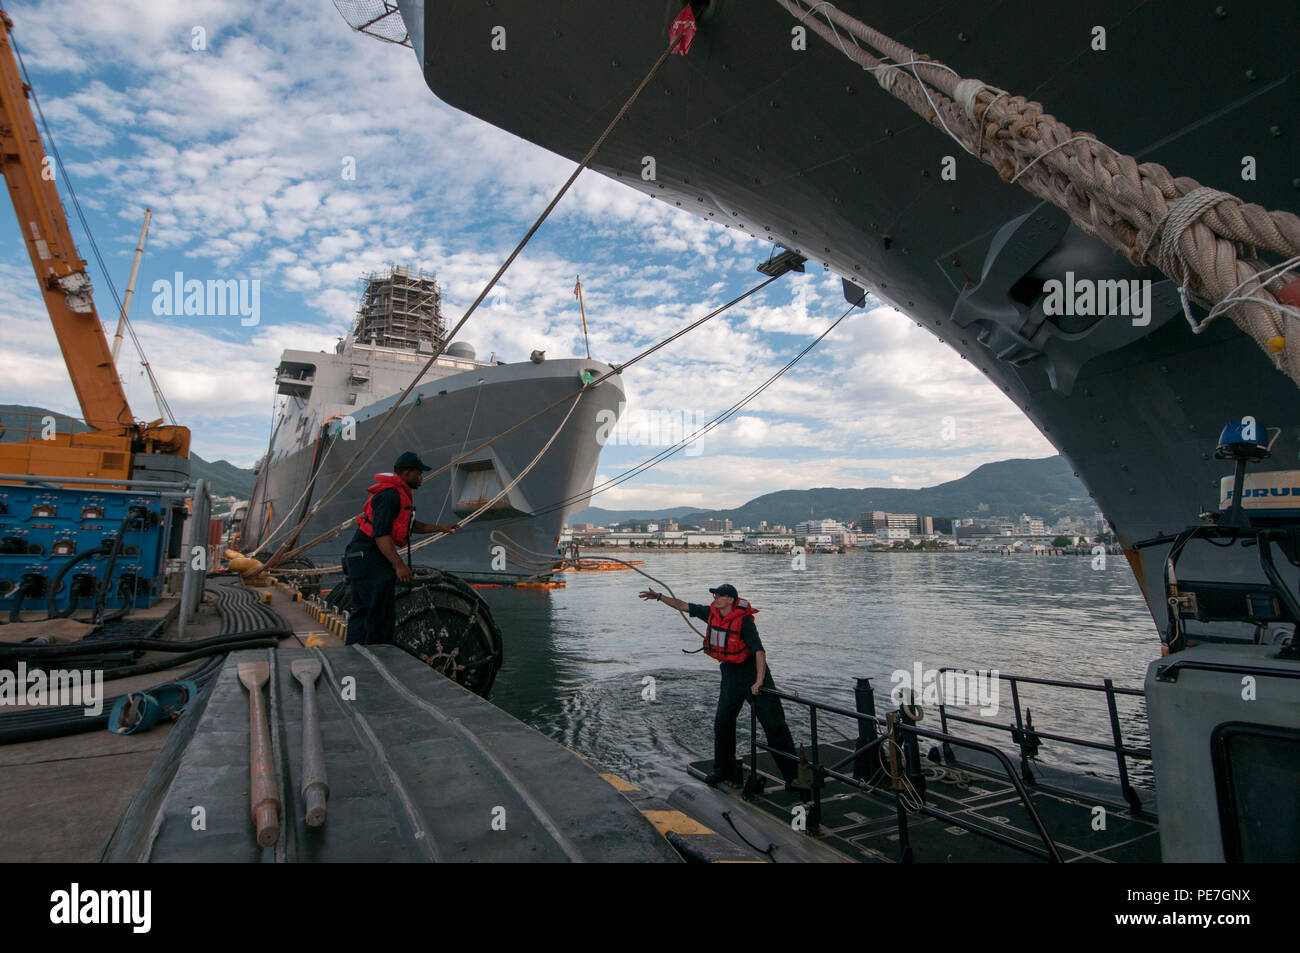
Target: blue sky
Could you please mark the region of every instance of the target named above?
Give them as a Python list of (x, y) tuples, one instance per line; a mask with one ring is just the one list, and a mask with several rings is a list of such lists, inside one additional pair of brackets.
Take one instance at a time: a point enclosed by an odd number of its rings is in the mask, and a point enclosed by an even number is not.
[[(154, 218), (130, 314), (178, 421), (192, 428), (196, 453), (248, 467), (265, 450), (273, 411), (272, 373), (283, 348), (330, 348), (351, 323), (363, 275), (396, 262), (437, 272), (444, 290), (444, 314), (453, 324), (571, 171), (573, 164), (439, 102), (425, 86), (412, 51), (353, 33), (326, 0), (294, 5), (204, 1), (185, 3), (47, 1), (6, 4), (35, 86), (114, 282), (123, 291), (145, 206)], [(902, 313), (872, 302), (838, 327), (809, 357), (699, 446), (592, 500), (605, 508), (736, 505), (771, 490), (820, 486), (925, 486), (955, 478), (987, 461), (1055, 452), (998, 388)], [(480, 354), (514, 362), (541, 348), (551, 357), (580, 356), (584, 346), (572, 283), (582, 273), (593, 356), (613, 363), (627, 358), (762, 279), (754, 270), (771, 246), (587, 171), (461, 334)], [(670, 421), (702, 422), (744, 396), (845, 310), (839, 278), (811, 262), (807, 275), (792, 275), (627, 372), (629, 441), (670, 433)], [(80, 415), (13, 214), (0, 213), (0, 308), (8, 334), (0, 359), (0, 402), (37, 404)], [(260, 322), (245, 328), (239, 318), (154, 315), (152, 284), (177, 272), (200, 280), (259, 279)], [(60, 180), (81, 256), (90, 260), (99, 315), (111, 335), (117, 312)], [(158, 416), (129, 340), (119, 363), (137, 417)], [(613, 476), (659, 448), (611, 442), (603, 452), (598, 480)], [(356, 179), (342, 174), (351, 157)], [(193, 49), (197, 28), (206, 48)]]

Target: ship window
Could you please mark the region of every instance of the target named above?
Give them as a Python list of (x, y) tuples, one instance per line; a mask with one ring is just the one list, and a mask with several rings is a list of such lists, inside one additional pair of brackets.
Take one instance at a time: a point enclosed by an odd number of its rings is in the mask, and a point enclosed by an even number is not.
[(1229, 723), (1217, 727), (1210, 738), (1225, 860), (1229, 862), (1294, 862), (1300, 855), (1300, 814), (1295, 805), (1296, 790), (1300, 790), (1300, 731), (1288, 728), (1240, 723)]

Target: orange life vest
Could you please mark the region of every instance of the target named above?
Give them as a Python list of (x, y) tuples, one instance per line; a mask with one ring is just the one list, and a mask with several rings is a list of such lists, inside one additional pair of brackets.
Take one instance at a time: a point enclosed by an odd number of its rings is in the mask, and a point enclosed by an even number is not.
[(410, 486), (395, 473), (380, 473), (375, 475), (375, 483), (368, 488), (369, 496), (358, 519), (358, 527), (367, 536), (374, 537), (373, 514), (372, 505), (376, 494), (389, 489), (396, 489), (401, 499), (401, 509), (393, 520), (391, 536), (396, 547), (400, 547), (405, 545), (409, 537), (410, 528), (413, 517), (413, 498)]
[(756, 614), (758, 610), (752, 608), (748, 601), (737, 599), (729, 613), (723, 617), (714, 606), (710, 606), (703, 651), (720, 662), (738, 664), (747, 660), (752, 653), (742, 637), (741, 630), (745, 619)]

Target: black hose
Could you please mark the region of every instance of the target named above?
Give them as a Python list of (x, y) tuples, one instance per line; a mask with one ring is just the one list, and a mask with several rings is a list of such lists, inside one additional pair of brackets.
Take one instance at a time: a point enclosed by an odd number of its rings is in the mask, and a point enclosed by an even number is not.
[(70, 592), (69, 597), (69, 603), (68, 607), (57, 614), (56, 618), (70, 618), (76, 611), (82, 596), (75, 592)]
[(21, 622), (21, 608), (25, 597), (28, 593), (30, 588), (34, 588), (36, 584), (34, 579), (24, 579), (20, 584), (16, 593), (13, 605), (11, 607), (9, 615), (9, 623)]
[(279, 639), (272, 636), (251, 634), (242, 640), (229, 643), (223, 646), (212, 646), (206, 649), (189, 652), (175, 657), (111, 669), (104, 670), (104, 679), (109, 680), (151, 673), (182, 665), (189, 661), (216, 655), (224, 655), (234, 651), (269, 648), (277, 647)]
[(167, 642), (155, 639), (111, 638), (94, 639), (89, 649), (84, 639), (75, 643), (37, 646), (29, 645), (0, 645), (0, 660), (19, 658), (38, 658), (42, 660), (56, 659), (83, 654), (89, 651), (99, 652), (121, 650), (172, 652), (183, 652), (225, 646), (241, 640), (273, 636), (290, 638), (294, 633), (286, 625), (260, 628), (188, 642)]
[(120, 526), (111, 549), (102, 585), (98, 589), (91, 618), (99, 622), (103, 617), (103, 609), (107, 599), (108, 588), (111, 583), (112, 573), (116, 559), (123, 549), (125, 535), (130, 525), (138, 514), (143, 524), (148, 511), (141, 506), (130, 506)]
[(57, 594), (65, 574), (75, 565), (82, 560), (94, 556), (107, 554), (107, 549), (102, 542), (99, 546), (79, 553), (61, 567), (52, 580), (47, 596), (47, 620), (70, 616), (75, 609), (77, 598), (73, 593), (69, 593), (69, 607), (64, 613), (57, 612)]
[[(104, 711), (100, 716), (87, 717), (82, 706), (63, 706), (16, 712), (0, 716), (0, 745), (42, 740), (106, 728), (112, 708), (122, 696), (104, 699)], [(222, 667), (222, 654), (209, 653), (214, 655), (192, 670), (180, 676), (179, 680), (190, 680), (201, 690), (217, 676)], [(148, 691), (158, 687), (154, 685)]]

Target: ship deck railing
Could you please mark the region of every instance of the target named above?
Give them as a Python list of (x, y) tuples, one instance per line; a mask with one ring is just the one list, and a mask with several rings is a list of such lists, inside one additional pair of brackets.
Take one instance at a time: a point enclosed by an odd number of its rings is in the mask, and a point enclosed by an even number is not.
[[(1036, 783), (1029, 761), (1040, 739), (1109, 752), (1115, 755), (1121, 792), (1132, 814), (1140, 817), (1145, 811), (1140, 797), (1130, 781), (1128, 759), (1151, 760), (1150, 747), (1133, 747), (1125, 744), (1116, 701), (1118, 696), (1144, 697), (1144, 690), (1115, 686), (1112, 679), (1106, 678), (1099, 684), (998, 673), (998, 679), (1010, 685), (1015, 719), (1014, 727), (951, 712), (941, 700), (937, 707), (940, 718), (941, 732), (949, 732), (949, 721), (981, 726), (1009, 733), (1012, 741), (1020, 749), (1021, 779), (1031, 784)], [(1112, 742), (1107, 743), (1041, 730), (1026, 722), (1022, 709), (1019, 688), (1021, 683), (1104, 693)], [(937, 669), (938, 673), (965, 671), (954, 667), (947, 666)], [(945, 743), (944, 756), (951, 759), (952, 753)]]
[[(1143, 696), (1142, 690), (1114, 686), (1111, 678), (1097, 684), (998, 673), (998, 678), (1011, 686), (1016, 723), (1008, 725), (957, 714), (940, 702), (940, 731), (920, 727), (906, 705), (883, 718), (872, 711), (856, 710), (773, 689), (762, 689), (763, 693), (798, 705), (808, 711), (811, 741), (807, 760), (810, 806), (806, 820), (808, 834), (818, 835), (823, 815), (822, 792), (829, 780), (842, 782), (853, 789), (888, 797), (892, 792), (901, 860), (910, 861), (909, 818), (911, 812), (938, 820), (1040, 860), (1062, 863), (1062, 854), (1036, 807), (1029, 788), (1064, 795), (1073, 793), (1036, 779), (1029, 765), (1041, 738), (1115, 754), (1123, 793), (1131, 816), (1151, 820), (1129, 781), (1128, 759), (1151, 759), (1150, 749), (1125, 745), (1118, 715), (1117, 696)], [(1018, 839), (927, 803), (919, 742), (923, 738), (940, 743), (945, 761), (956, 763), (953, 747), (983, 755), (981, 771), (1008, 783), (1028, 821), (1027, 830), (1039, 843)], [(1037, 729), (1022, 709), (1019, 688), (1024, 683), (1103, 693), (1106, 697), (1112, 740), (1111, 744)], [(858, 739), (850, 745), (853, 749), (832, 763), (825, 763), (824, 754), (844, 750), (819, 744), (819, 712), (851, 718), (858, 724)], [(1009, 733), (1020, 752), (1021, 767), (1019, 773), (1006, 753), (991, 744), (953, 734), (948, 722), (960, 722)], [(759, 751), (774, 759), (801, 762), (801, 758), (758, 741), (757, 709), (750, 705), (750, 784), (758, 777)], [(893, 777), (886, 791), (867, 782), (877, 771), (870, 764), (887, 741), (895, 746)], [(859, 708), (875, 708), (870, 688), (859, 700)], [(963, 670), (945, 667), (938, 672)]]

